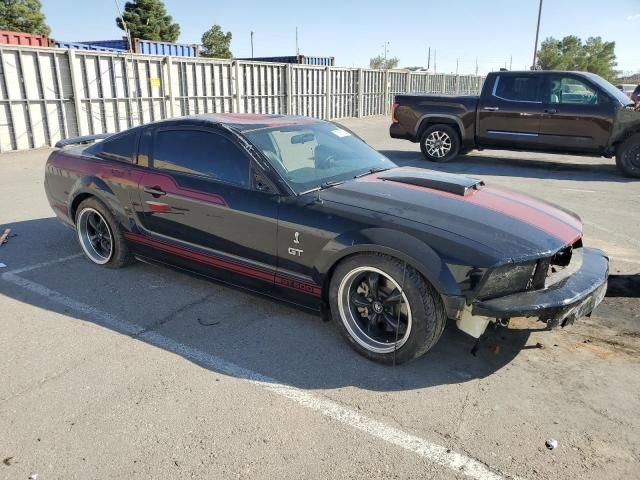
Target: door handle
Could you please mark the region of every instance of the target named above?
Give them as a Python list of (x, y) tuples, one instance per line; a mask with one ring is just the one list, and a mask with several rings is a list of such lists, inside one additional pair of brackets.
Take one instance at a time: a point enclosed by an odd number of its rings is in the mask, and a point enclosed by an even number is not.
[(166, 195), (166, 192), (156, 185), (157, 186), (149, 187), (144, 187), (144, 192), (148, 193), (157, 198), (161, 196)]
[(550, 114), (554, 114), (558, 112), (558, 110), (557, 109), (549, 108), (551, 109), (546, 109), (545, 108), (544, 113)]
[(499, 107), (493, 107), (489, 106), (487, 107), (483, 107), (483, 110), (486, 111), (498, 111), (499, 109)]

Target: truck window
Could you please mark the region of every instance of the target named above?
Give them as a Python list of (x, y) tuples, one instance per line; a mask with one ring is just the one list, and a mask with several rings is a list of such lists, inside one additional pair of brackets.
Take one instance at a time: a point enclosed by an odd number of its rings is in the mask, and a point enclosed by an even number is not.
[(598, 93), (594, 88), (579, 80), (573, 77), (564, 77), (554, 75), (550, 77), (549, 90), (546, 94), (546, 99), (548, 103), (555, 104), (588, 104), (593, 105), (598, 103)]
[(493, 95), (504, 100), (514, 101), (535, 102), (539, 102), (540, 100), (538, 93), (539, 75), (498, 75), (494, 87)]

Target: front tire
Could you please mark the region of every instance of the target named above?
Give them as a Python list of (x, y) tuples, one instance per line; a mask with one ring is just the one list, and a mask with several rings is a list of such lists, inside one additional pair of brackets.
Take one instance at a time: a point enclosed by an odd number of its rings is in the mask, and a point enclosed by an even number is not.
[(636, 178), (640, 178), (640, 134), (635, 134), (624, 141), (618, 148), (616, 152), (616, 165), (625, 175)]
[(420, 141), (420, 146), (422, 153), (427, 160), (435, 162), (448, 162), (457, 156), (460, 150), (461, 141), (460, 136), (456, 130), (449, 125), (443, 124), (437, 124), (429, 127), (423, 132)]
[(446, 322), (446, 314), (443, 303), (437, 291), (411, 266), (390, 256), (372, 253), (355, 255), (346, 259), (337, 266), (330, 283), (330, 303), (332, 315), (342, 335), (358, 353), (372, 360), (387, 364), (400, 364), (422, 356), (434, 346), (442, 335)]
[(132, 262), (132, 257), (119, 224), (106, 206), (96, 198), (92, 197), (81, 202), (77, 209), (76, 220), (76, 230), (79, 243), (86, 258), (95, 264), (109, 268), (120, 268)]

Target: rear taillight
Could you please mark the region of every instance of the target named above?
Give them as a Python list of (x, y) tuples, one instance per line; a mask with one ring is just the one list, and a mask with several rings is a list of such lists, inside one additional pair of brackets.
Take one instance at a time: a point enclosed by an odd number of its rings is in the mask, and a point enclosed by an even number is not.
[(392, 119), (392, 123), (398, 123), (398, 120), (396, 116), (396, 111), (399, 105), (398, 103), (394, 103), (393, 102), (391, 111)]

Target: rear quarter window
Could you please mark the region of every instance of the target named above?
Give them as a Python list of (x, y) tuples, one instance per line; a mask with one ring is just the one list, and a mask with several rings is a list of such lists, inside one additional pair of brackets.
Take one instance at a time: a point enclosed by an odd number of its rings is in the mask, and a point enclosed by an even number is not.
[(536, 102), (540, 100), (538, 91), (539, 81), (539, 75), (498, 75), (494, 87), (493, 96), (506, 100), (515, 101)]
[(87, 148), (86, 152), (100, 158), (107, 160), (111, 160), (129, 163), (135, 163), (135, 158), (137, 150), (137, 145), (138, 131), (134, 132), (119, 134), (113, 137), (108, 138)]

